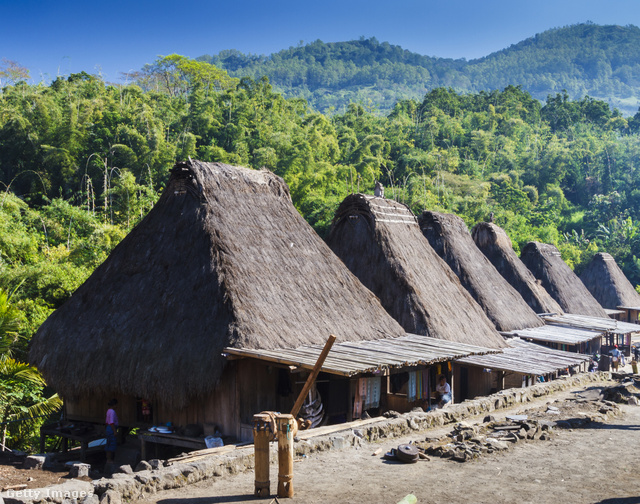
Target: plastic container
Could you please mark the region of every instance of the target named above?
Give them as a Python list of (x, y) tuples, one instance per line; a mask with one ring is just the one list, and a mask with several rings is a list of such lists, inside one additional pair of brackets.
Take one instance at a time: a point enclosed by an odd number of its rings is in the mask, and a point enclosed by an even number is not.
[(215, 448), (224, 446), (223, 440), (221, 438), (212, 436), (208, 436), (206, 437), (205, 438), (205, 443), (207, 448)]

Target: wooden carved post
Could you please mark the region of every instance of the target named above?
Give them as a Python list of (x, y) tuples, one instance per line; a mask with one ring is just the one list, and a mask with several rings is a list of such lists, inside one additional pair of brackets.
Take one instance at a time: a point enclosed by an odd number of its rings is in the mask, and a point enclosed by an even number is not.
[(268, 497), (270, 493), (269, 464), (269, 444), (272, 434), (270, 427), (270, 416), (266, 414), (257, 414), (253, 416), (253, 430), (255, 458), (255, 496), (260, 497)]
[(277, 496), (282, 498), (287, 497), (293, 497), (294, 494), (292, 481), (293, 477), (293, 450), (294, 446), (293, 435), (293, 425), (295, 420), (292, 414), (280, 414), (276, 416), (278, 428), (278, 456), (279, 468)]

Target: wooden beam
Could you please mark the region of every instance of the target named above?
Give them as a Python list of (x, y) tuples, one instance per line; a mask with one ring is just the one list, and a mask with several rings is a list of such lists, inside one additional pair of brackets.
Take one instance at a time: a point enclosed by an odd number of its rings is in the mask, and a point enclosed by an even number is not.
[(320, 371), (325, 360), (332, 346), (336, 339), (336, 336), (330, 335), (314, 367), (305, 384), (292, 409), (291, 414), (294, 418), (298, 416), (299, 411), (303, 404), (306, 396)]

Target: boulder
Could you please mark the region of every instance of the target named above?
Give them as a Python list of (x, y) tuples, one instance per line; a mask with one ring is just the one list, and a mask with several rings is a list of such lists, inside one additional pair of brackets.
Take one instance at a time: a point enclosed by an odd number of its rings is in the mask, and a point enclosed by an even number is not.
[(69, 467), (69, 476), (72, 478), (88, 477), (91, 469), (91, 465), (86, 463), (76, 462)]
[(122, 499), (120, 493), (114, 490), (107, 490), (100, 498), (99, 504), (122, 504)]
[(486, 442), (489, 446), (495, 450), (508, 450), (509, 446), (508, 443), (492, 438), (487, 438)]
[(156, 459), (151, 459), (153, 460), (149, 460), (148, 462), (151, 467), (151, 468), (156, 470), (161, 468), (164, 467), (164, 463), (162, 460)]
[(46, 457), (43, 455), (30, 455), (25, 458), (23, 464), (23, 469), (34, 469), (41, 470), (44, 466), (46, 462)]
[(139, 472), (144, 471), (151, 470), (152, 468), (151, 464), (144, 460), (142, 460), (136, 465), (135, 472)]

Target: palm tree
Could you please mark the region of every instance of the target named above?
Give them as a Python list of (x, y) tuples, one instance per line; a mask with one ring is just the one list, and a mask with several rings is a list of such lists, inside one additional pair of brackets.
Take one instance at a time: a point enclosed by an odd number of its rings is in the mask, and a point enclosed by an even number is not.
[(20, 325), (20, 311), (10, 303), (10, 295), (0, 288), (0, 425), (2, 425), (2, 443), (0, 449), (6, 450), (6, 438), (8, 427), (12, 426), (11, 431), (20, 434), (33, 429), (38, 423), (39, 419), (61, 408), (62, 400), (55, 394), (47, 398), (42, 397), (42, 391), (45, 385), (44, 379), (37, 369), (17, 360), (13, 356), (19, 345), (21, 339), (18, 332)]

